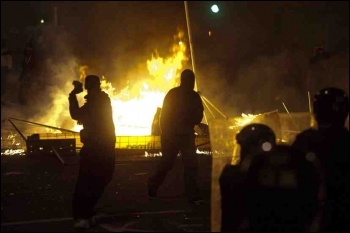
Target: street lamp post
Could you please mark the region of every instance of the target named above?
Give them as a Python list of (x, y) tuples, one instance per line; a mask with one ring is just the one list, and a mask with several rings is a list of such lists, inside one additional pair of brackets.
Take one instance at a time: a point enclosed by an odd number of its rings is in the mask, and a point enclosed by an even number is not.
[[(196, 74), (195, 69), (195, 62), (193, 50), (192, 35), (191, 33), (190, 20), (188, 12), (188, 5), (187, 1), (184, 1), (185, 11), (187, 27), (189, 40), (190, 50), (191, 57), (192, 67), (193, 72)], [(220, 111), (206, 98), (201, 94), (200, 93), (201, 100), (202, 98), (203, 103), (210, 113), (214, 116), (211, 110), (210, 111), (210, 106), (211, 106), (224, 117), (226, 118), (226, 116)], [(216, 13), (220, 10), (219, 9), (217, 5), (213, 5), (212, 7), (212, 11), (215, 13)], [(197, 77), (195, 80), (195, 85), (194, 90), (198, 92)], [(208, 124), (207, 116), (206, 115), (204, 111), (204, 121)]]
[[(187, 1), (184, 1), (185, 10), (186, 20), (187, 25), (188, 33), (189, 40), (190, 50), (192, 65), (192, 69), (195, 74), (196, 74), (195, 69), (195, 62), (193, 50), (193, 46), (191, 34), (190, 21), (188, 11), (188, 6)], [(196, 91), (198, 90), (197, 79), (196, 77), (195, 82), (194, 90)], [(204, 118), (206, 123), (208, 124), (208, 121), (205, 112), (204, 113)], [(205, 103), (203, 99), (202, 95), (200, 95), (204, 103)]]
[[(195, 61), (193, 51), (193, 46), (191, 33), (190, 22), (188, 11), (188, 6), (187, 1), (184, 1), (185, 11), (187, 27), (189, 40), (190, 50), (191, 57), (192, 67), (193, 72), (196, 73), (195, 70)], [(197, 82), (195, 79), (195, 89), (197, 92)]]

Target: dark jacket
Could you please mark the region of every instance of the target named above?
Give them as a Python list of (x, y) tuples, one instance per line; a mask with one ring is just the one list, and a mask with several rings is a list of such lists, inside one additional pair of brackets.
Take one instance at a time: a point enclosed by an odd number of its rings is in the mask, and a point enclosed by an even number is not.
[(168, 134), (183, 135), (194, 134), (194, 126), (198, 124), (202, 121), (204, 108), (199, 94), (193, 90), (187, 90), (181, 86), (172, 89), (167, 93), (164, 99), (162, 110), (161, 109), (160, 124), (162, 134)]
[(309, 129), (298, 135), (292, 146), (302, 154), (305, 155), (311, 152), (317, 155), (321, 162), (324, 173), (326, 185), (326, 203), (324, 209), (324, 213), (322, 226), (323, 230), (330, 230), (330, 229), (339, 231), (348, 230), (349, 216), (349, 177), (349, 131), (344, 128), (331, 128), (327, 129), (317, 129), (319, 130)]
[(101, 91), (95, 94), (89, 94), (85, 96), (86, 102), (81, 108), (79, 106), (76, 95), (73, 94), (69, 95), (69, 108), (71, 117), (79, 122), (83, 124), (83, 129), (81, 133), (81, 139), (84, 145), (89, 144), (109, 144), (110, 143), (114, 145), (116, 141), (115, 132), (115, 127), (113, 121), (112, 109), (111, 102), (109, 97), (106, 93)]

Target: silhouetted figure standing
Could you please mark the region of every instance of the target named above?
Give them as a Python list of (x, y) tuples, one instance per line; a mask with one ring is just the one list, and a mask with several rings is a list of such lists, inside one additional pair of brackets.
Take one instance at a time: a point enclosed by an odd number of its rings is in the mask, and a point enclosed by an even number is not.
[(349, 132), (344, 125), (349, 112), (349, 100), (347, 95), (343, 90), (336, 88), (325, 88), (318, 92), (314, 97), (313, 105), (314, 107), (314, 115), (317, 122), (317, 129), (308, 129), (298, 135), (292, 146), (301, 154), (305, 156), (315, 155), (319, 158), (324, 172), (325, 186), (325, 191), (324, 204), (320, 210), (322, 214), (321, 222), (319, 228), (322, 231), (348, 232), (350, 228), (349, 209)]
[(221, 209), (222, 213), (221, 222), (221, 232), (237, 232), (246, 230), (249, 226), (248, 216), (249, 218), (249, 211), (247, 207), (247, 190), (248, 186), (247, 179), (247, 174), (254, 156), (262, 153), (266, 154), (275, 148), (276, 144), (276, 138), (272, 129), (265, 125), (261, 124), (251, 124), (242, 128), (242, 129), (236, 136), (236, 140), (240, 148), (240, 162), (235, 165), (226, 165), (223, 170), (220, 177), (221, 201)]
[(184, 178), (186, 195), (190, 203), (197, 203), (201, 198), (198, 192), (197, 181), (197, 158), (195, 140), (194, 127), (202, 121), (204, 109), (200, 95), (194, 90), (195, 80), (195, 75), (191, 70), (187, 69), (181, 73), (181, 82), (180, 86), (172, 89), (165, 96), (160, 117), (162, 155), (161, 160), (154, 175), (149, 178), (148, 187), (148, 192), (150, 197), (156, 197), (158, 188), (161, 185), (170, 169), (172, 168), (176, 159), (178, 153), (181, 152), (182, 160), (184, 167)]
[(85, 88), (88, 94), (85, 96), (86, 102), (81, 108), (79, 106), (76, 95), (83, 91), (81, 82), (74, 81), (75, 88), (69, 95), (69, 108), (71, 117), (81, 123), (84, 127), (80, 134), (81, 141), (83, 146), (80, 152), (79, 173), (73, 197), (73, 215), (75, 222), (74, 227), (78, 229), (86, 229), (90, 227), (91, 219), (94, 215), (94, 207), (99, 199), (106, 186), (112, 179), (115, 166), (115, 144), (116, 140), (115, 133), (115, 127), (113, 122), (111, 101), (108, 95), (100, 89), (100, 80), (98, 76), (92, 75), (88, 75), (85, 79)]

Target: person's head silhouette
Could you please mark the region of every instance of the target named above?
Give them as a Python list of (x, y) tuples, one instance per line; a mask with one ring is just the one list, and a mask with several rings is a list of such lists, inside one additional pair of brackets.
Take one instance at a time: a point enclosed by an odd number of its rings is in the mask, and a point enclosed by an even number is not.
[(195, 85), (195, 76), (193, 72), (189, 69), (185, 69), (181, 74), (181, 82), (180, 87), (187, 90), (193, 90)]
[(342, 90), (338, 88), (331, 87), (325, 88), (319, 91), (314, 97), (313, 105), (314, 109), (314, 115), (317, 122), (319, 126), (323, 127), (324, 126), (336, 126), (343, 127), (349, 112), (349, 99), (347, 94)]
[(99, 91), (100, 89), (100, 78), (96, 75), (88, 75), (87, 77), (86, 75), (85, 82), (85, 88), (88, 92), (95, 91), (93, 90)]

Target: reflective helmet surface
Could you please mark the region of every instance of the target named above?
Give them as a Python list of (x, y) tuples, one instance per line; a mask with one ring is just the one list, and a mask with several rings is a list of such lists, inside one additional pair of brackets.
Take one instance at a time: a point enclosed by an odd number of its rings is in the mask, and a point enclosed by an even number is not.
[(338, 88), (331, 87), (329, 88), (325, 88), (319, 91), (314, 97), (313, 105), (314, 109), (314, 114), (316, 119), (318, 123), (337, 123), (344, 124), (348, 114), (349, 110), (349, 102), (348, 95), (342, 90)]

